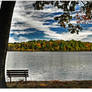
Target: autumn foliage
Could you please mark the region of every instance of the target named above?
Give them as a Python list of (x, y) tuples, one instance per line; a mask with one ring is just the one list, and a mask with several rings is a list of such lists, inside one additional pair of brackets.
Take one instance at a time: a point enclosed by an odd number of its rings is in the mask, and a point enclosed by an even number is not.
[(77, 41), (73, 40), (69, 41), (57, 40), (48, 40), (50, 41), (42, 40), (34, 41), (36, 40), (32, 41), (18, 43), (9, 43), (8, 46), (8, 50), (11, 51), (92, 51), (92, 43), (86, 42)]

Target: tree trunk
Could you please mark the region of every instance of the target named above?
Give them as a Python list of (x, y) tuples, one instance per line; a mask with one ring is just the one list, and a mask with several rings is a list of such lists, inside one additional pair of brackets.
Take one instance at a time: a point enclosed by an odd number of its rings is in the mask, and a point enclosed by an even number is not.
[(15, 1), (2, 1), (0, 11), (0, 88), (5, 88), (6, 87), (5, 78), (5, 62), (6, 56), (8, 45), (8, 41), (10, 29), (12, 16), (15, 3)]

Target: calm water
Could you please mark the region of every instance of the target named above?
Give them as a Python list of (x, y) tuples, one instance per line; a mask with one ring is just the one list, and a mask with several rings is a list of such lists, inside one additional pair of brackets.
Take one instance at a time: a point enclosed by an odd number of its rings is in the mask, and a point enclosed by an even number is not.
[[(29, 76), (28, 80), (92, 80), (92, 52), (8, 52), (7, 56), (6, 65), (6, 69), (29, 69)], [(6, 80), (9, 80), (9, 77), (8, 79), (6, 75)], [(15, 80), (17, 80), (17, 78), (12, 79)], [(18, 79), (20, 79), (19, 77)]]

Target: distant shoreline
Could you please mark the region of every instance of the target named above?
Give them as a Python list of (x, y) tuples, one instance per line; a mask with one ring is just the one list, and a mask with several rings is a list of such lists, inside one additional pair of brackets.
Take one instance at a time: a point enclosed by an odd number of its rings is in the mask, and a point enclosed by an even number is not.
[(68, 41), (60, 40), (48, 40), (50, 41), (43, 40), (40, 40), (36, 41), (32, 41), (17, 43), (8, 43), (8, 51), (23, 51), (38, 52), (42, 51), (46, 52), (44, 51), (54, 52), (58, 51), (59, 52), (63, 52), (61, 51), (66, 52), (83, 51), (92, 51), (92, 43), (88, 42), (84, 42), (72, 40)]
[(7, 51), (10, 52), (92, 52), (92, 51)]

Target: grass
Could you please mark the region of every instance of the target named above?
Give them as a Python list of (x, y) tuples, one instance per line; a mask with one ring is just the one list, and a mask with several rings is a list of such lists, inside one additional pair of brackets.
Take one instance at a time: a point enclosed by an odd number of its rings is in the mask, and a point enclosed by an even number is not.
[(7, 87), (10, 88), (92, 88), (92, 80), (88, 80), (87, 82), (87, 80), (83, 81), (61, 81), (56, 80), (52, 81), (28, 81), (26, 82), (22, 81), (10, 82), (12, 83), (7, 82)]

